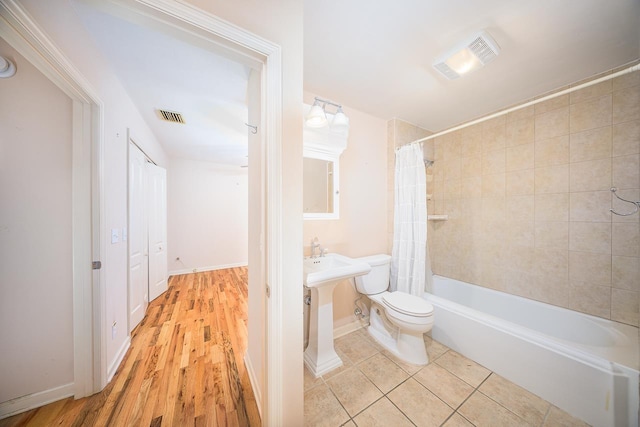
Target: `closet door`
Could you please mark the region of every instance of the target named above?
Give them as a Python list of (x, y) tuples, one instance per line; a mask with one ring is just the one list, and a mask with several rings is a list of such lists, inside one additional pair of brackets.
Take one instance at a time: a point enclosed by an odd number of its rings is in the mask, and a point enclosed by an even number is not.
[(130, 143), (129, 152), (129, 269), (129, 293), (128, 297), (129, 315), (129, 331), (133, 330), (144, 317), (148, 303), (148, 249), (147, 220), (146, 216), (147, 204), (146, 188), (147, 184), (147, 163), (145, 155), (132, 143)]
[(150, 163), (146, 163), (147, 173), (148, 216), (149, 250), (149, 301), (152, 301), (168, 289), (167, 253), (166, 246), (167, 237), (167, 222), (166, 218), (167, 206), (166, 183), (166, 170)]

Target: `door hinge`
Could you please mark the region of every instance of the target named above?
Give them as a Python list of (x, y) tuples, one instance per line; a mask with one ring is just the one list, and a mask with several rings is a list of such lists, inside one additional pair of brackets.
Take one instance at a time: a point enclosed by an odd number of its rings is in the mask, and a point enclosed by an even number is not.
[(95, 270), (100, 270), (102, 266), (102, 265), (101, 261), (93, 261), (92, 264), (92, 269)]
[(270, 297), (270, 288), (268, 284), (266, 286), (266, 296), (269, 297)]

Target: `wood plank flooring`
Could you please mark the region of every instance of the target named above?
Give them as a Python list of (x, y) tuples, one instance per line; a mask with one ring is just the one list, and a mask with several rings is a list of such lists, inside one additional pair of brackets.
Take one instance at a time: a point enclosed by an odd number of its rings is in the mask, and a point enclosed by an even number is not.
[(0, 421), (0, 427), (33, 426), (261, 426), (260, 418), (243, 359), (247, 344), (247, 304), (248, 292), (246, 267), (220, 270), (170, 277), (169, 290), (151, 303), (141, 324), (133, 331), (131, 347), (111, 382), (103, 391), (87, 398), (76, 400), (69, 398)]

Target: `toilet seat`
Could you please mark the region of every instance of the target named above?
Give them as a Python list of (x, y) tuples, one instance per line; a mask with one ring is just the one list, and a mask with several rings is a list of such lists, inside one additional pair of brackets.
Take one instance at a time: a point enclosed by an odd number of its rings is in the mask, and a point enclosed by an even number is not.
[(432, 316), (434, 310), (432, 305), (425, 300), (417, 296), (401, 292), (385, 292), (382, 296), (382, 302), (388, 307), (404, 315), (416, 317), (427, 317)]

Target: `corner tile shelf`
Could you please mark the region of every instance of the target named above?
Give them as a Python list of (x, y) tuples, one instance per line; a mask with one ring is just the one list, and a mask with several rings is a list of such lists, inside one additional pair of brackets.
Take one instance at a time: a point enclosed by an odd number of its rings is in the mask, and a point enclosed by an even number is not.
[(448, 215), (428, 215), (427, 218), (428, 220), (433, 221), (444, 221), (448, 220)]

